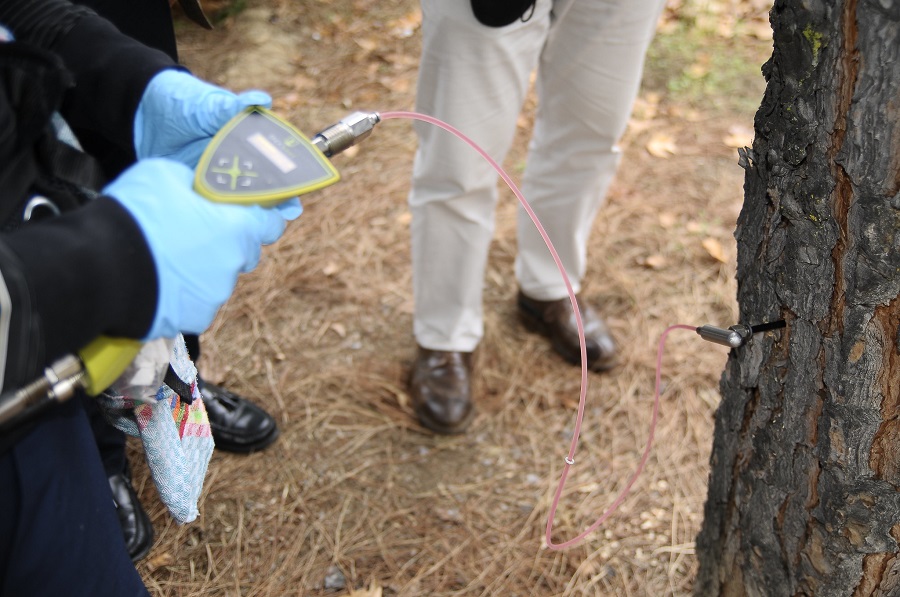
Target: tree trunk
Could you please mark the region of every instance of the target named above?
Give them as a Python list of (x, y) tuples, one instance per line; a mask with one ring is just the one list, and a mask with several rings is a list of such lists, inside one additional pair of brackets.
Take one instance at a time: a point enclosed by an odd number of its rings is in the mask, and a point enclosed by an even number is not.
[(774, 30), (774, 54), (762, 69), (769, 84), (756, 118), (754, 148), (741, 153), (746, 172), (744, 208), (738, 222), (738, 297), (742, 324), (785, 319), (787, 328), (757, 335), (750, 344), (732, 351), (721, 381), (722, 401), (716, 415), (709, 492), (697, 548), (700, 566), (695, 586), (696, 595), (809, 595), (815, 597), (900, 594), (900, 262), (900, 0), (777, 0), (769, 16)]

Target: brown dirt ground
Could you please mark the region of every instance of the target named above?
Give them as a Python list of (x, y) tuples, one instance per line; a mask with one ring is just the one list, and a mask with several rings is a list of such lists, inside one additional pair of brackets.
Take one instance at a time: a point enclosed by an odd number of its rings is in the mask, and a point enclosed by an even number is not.
[[(204, 338), (203, 374), (264, 405), (279, 421), (282, 437), (270, 449), (248, 456), (214, 453), (196, 521), (179, 527), (160, 504), (136, 443), (129, 446), (138, 488), (155, 524), (157, 543), (138, 568), (153, 595), (369, 595), (689, 595), (696, 565), (692, 544), (702, 519), (717, 385), (727, 352), (684, 330), (672, 333), (664, 361), (660, 420), (647, 468), (617, 512), (582, 544), (559, 552), (544, 545), (544, 527), (573, 431), (580, 386), (579, 370), (559, 361), (542, 339), (520, 329), (512, 305), (515, 197), (503, 193), (485, 288), (486, 336), (479, 351), (477, 417), (468, 435), (438, 438), (416, 425), (404, 383), (413, 353), (406, 193), (416, 139), (408, 122), (382, 123), (360, 147), (334, 159), (343, 182), (305, 198), (305, 213), (265, 255), (258, 269), (245, 277)], [(750, 143), (753, 110), (764, 86), (758, 67), (768, 56), (765, 1), (678, 1), (668, 4), (628, 134), (619, 176), (595, 225), (585, 294), (600, 307), (622, 346), (622, 365), (610, 374), (590, 376), (584, 428), (553, 531), (556, 543), (575, 536), (605, 512), (635, 469), (649, 433), (657, 339), (669, 324), (735, 323), (734, 226), (742, 198), (742, 176), (735, 147)], [(416, 0), (247, 0), (244, 10), (221, 21), (210, 33), (176, 16), (183, 60), (195, 73), (235, 90), (263, 87), (275, 97), (275, 109), (309, 135), (356, 109), (383, 111), (413, 108), (419, 39)], [(751, 63), (747, 76), (693, 97), (672, 82), (709, 82), (722, 52)], [(531, 99), (521, 120), (520, 135), (507, 163), (515, 179), (520, 172), (535, 102)], [(705, 30), (709, 43), (686, 59), (677, 53), (678, 31)], [(206, 3), (215, 12), (226, 5)]]

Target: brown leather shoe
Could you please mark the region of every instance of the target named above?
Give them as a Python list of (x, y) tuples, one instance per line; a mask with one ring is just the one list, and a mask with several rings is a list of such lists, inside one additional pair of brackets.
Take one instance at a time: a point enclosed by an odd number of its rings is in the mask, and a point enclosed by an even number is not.
[(474, 414), (471, 396), (471, 379), (472, 353), (432, 350), (426, 349), (419, 346), (415, 362), (410, 375), (410, 390), (414, 409), (421, 423), (427, 428), (440, 434), (456, 434), (464, 432), (470, 424)]
[[(553, 349), (569, 362), (580, 366), (581, 352), (575, 316), (569, 297), (553, 301), (539, 301), (528, 297), (519, 290), (517, 301), (520, 317), (527, 328), (550, 338)], [(594, 310), (583, 302), (580, 297), (576, 297), (582, 317), (585, 335), (588, 368), (593, 371), (606, 371), (617, 365), (617, 348), (607, 326)]]

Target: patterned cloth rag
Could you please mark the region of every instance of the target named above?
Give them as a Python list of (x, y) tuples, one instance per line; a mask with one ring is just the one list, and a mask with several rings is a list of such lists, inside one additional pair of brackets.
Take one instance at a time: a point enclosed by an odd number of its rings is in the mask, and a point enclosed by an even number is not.
[[(187, 352), (183, 337), (179, 336), (173, 343), (169, 363), (159, 363), (164, 370), (168, 364), (180, 380), (190, 387), (191, 400), (185, 399), (164, 382), (155, 389), (147, 387), (144, 392), (130, 380), (115, 384), (111, 390), (97, 398), (108, 420), (115, 426), (126, 433), (141, 439), (150, 472), (162, 500), (176, 521), (183, 524), (195, 520), (199, 513), (197, 505), (214, 445), (208, 416), (197, 385), (197, 371)], [(120, 387), (128, 387), (128, 393), (116, 390)]]

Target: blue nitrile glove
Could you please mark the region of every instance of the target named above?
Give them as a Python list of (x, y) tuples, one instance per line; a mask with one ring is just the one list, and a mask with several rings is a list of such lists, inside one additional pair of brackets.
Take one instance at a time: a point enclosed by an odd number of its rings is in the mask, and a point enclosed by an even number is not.
[(256, 90), (244, 92), (239, 95), (206, 82), (186, 72), (178, 70), (164, 70), (153, 77), (144, 92), (136, 113), (134, 123), (134, 142), (138, 159), (150, 157), (166, 157), (184, 163), (192, 169), (196, 167), (202, 154), (212, 137), (232, 118), (249, 106), (259, 105), (267, 108), (271, 106), (271, 97), (265, 92)]
[[(178, 70), (164, 70), (153, 77), (145, 90), (135, 116), (134, 127), (135, 147), (138, 159), (161, 157), (173, 159), (195, 169), (203, 152), (215, 134), (231, 119), (249, 106), (271, 107), (271, 98), (266, 92), (253, 90), (239, 95), (201, 80), (186, 72)], [(297, 219), (303, 210), (298, 197), (276, 206), (287, 220)]]
[(210, 202), (192, 191), (193, 173), (187, 166), (171, 160), (155, 158), (137, 162), (104, 189), (103, 194), (119, 201), (130, 213), (142, 230), (156, 267), (158, 282), (158, 302), (154, 321), (144, 341), (160, 337), (174, 337), (180, 332), (200, 334), (210, 325), (218, 309), (230, 297), (240, 273), (252, 270), (259, 260), (262, 245), (275, 242), (285, 229), (285, 218), (280, 210)]

